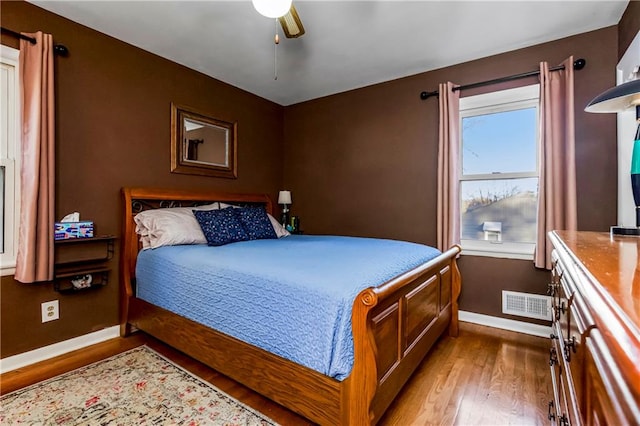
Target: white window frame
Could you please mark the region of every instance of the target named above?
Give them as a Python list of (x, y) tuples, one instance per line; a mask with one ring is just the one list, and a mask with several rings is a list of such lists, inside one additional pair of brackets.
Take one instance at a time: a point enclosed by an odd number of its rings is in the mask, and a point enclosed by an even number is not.
[[(463, 118), (500, 112), (506, 112), (511, 110), (536, 107), (537, 119), (539, 123), (539, 84), (521, 87), (472, 96), (460, 98), (460, 109), (459, 172), (459, 181), (486, 180), (516, 178), (539, 177), (539, 158), (536, 158), (536, 172), (463, 175), (462, 164), (463, 155), (462, 126)], [(529, 260), (533, 260), (535, 243), (524, 243), (502, 242), (498, 243), (491, 241), (461, 239), (462, 254), (470, 255)], [(536, 126), (536, 140), (537, 148), (535, 152), (539, 153), (540, 138), (539, 133), (539, 126)], [(462, 194), (460, 189), (459, 198), (462, 202)], [(460, 221), (462, 212), (458, 212)]]
[(0, 44), (0, 60), (2, 67), (3, 81), (6, 77), (7, 85), (6, 90), (2, 90), (0, 104), (0, 114), (2, 118), (0, 144), (0, 165), (5, 167), (5, 181), (4, 188), (5, 192), (2, 203), (2, 235), (4, 242), (4, 250), (0, 258), (0, 272), (1, 276), (13, 275), (15, 271), (18, 242), (18, 230), (20, 214), (20, 126), (21, 106), (19, 76), (19, 50)]

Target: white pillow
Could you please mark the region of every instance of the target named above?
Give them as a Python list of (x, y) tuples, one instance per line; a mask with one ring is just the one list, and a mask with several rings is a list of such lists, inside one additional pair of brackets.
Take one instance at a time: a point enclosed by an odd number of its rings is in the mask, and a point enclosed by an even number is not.
[(148, 210), (138, 213), (134, 218), (136, 225), (136, 231), (140, 236), (143, 248), (155, 248), (167, 245), (196, 244), (207, 244), (206, 239), (196, 219), (191, 210), (212, 210), (220, 208), (218, 202), (207, 205), (192, 207), (167, 208)]
[(151, 248), (149, 236), (147, 235), (141, 235), (140, 238), (140, 242), (142, 243), (142, 247), (144, 251), (145, 250)]
[(269, 219), (271, 223), (278, 238), (285, 237), (290, 235), (290, 232), (285, 229), (272, 215), (268, 214)]
[[(285, 237), (290, 235), (290, 232), (285, 229), (271, 214), (268, 214), (269, 219), (271, 223), (278, 238)], [(223, 203), (219, 203), (219, 208), (223, 209), (224, 208), (230, 207), (239, 208), (239, 206), (236, 206)]]

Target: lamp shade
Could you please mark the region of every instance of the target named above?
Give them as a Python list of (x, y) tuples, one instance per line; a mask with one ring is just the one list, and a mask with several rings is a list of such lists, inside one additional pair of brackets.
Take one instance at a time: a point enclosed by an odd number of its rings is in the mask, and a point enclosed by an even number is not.
[(599, 113), (610, 113), (621, 112), (635, 106), (640, 105), (640, 79), (636, 79), (619, 85), (607, 90), (596, 97), (589, 103), (585, 109), (586, 112)]
[(256, 10), (262, 15), (269, 18), (278, 18), (283, 16), (287, 14), (290, 9), (292, 4), (292, 0), (252, 0), (253, 5)]
[(288, 205), (292, 204), (291, 192), (289, 191), (284, 190), (279, 192), (278, 203), (279, 204), (283, 204)]

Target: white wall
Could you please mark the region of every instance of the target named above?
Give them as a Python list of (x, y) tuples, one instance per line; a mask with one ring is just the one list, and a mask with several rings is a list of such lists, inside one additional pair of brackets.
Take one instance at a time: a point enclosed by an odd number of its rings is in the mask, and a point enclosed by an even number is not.
[[(630, 178), (630, 168), (633, 142), (637, 126), (635, 114), (635, 109), (618, 113), (618, 126), (617, 130), (618, 134), (618, 225), (625, 226), (636, 226), (635, 219), (635, 207), (632, 192)], [(626, 82), (640, 77), (638, 70), (640, 66), (640, 33), (639, 31), (617, 66), (617, 84), (619, 85)]]

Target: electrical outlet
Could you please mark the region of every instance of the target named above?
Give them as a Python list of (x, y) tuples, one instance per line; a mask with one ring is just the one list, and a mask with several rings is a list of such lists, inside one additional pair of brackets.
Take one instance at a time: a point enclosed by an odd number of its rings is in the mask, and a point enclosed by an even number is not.
[(41, 305), (42, 323), (59, 319), (59, 302), (57, 299), (52, 301), (44, 302)]

